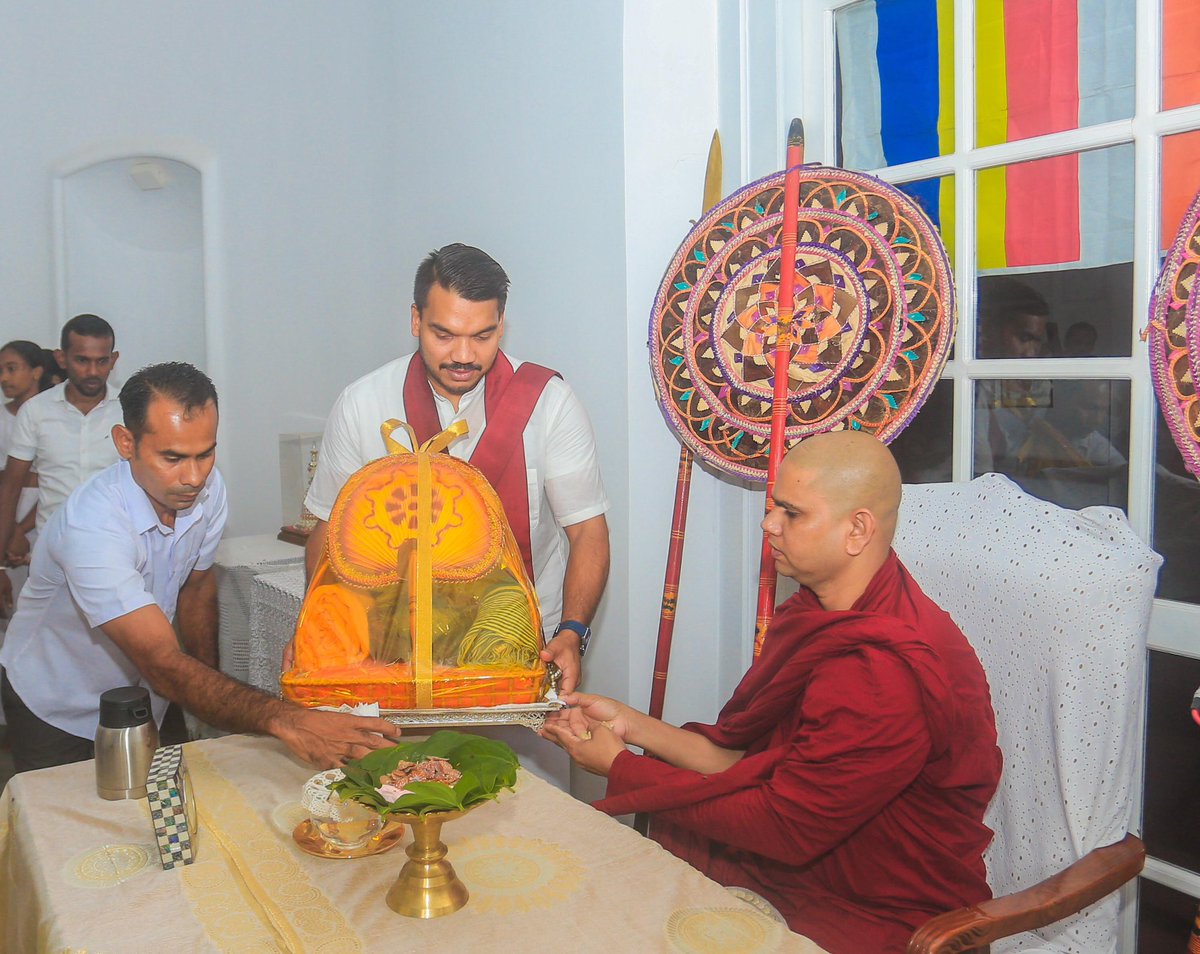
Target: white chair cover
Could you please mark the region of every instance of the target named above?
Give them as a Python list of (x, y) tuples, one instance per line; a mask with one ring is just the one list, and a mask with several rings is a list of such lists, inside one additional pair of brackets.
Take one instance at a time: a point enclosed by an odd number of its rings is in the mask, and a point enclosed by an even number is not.
[[(1147, 629), (1160, 557), (1139, 540), (1120, 511), (1105, 506), (1073, 511), (1031, 497), (1004, 476), (989, 473), (969, 483), (905, 486), (895, 550), (928, 595), (951, 614), (976, 650), (989, 679), (1005, 773), (985, 820), (996, 835), (985, 856), (994, 893), (998, 896), (1026, 888), (1064, 868), (1094, 848), (1116, 842), (1135, 827), (1133, 791), (1138, 780)], [(1119, 895), (1114, 894), (1072, 917), (1043, 929), (993, 944), (992, 952), (1039, 951), (1097, 954), (1117, 951)]]

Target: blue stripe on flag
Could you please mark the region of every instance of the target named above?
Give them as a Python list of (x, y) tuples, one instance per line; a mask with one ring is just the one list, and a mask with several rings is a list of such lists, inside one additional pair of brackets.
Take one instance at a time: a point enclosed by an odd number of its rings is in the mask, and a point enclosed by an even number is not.
[(938, 117), (939, 111), (939, 68), (936, 0), (876, 0), (879, 41), (876, 48), (881, 94), (881, 133), (884, 153), (889, 166), (939, 155)]

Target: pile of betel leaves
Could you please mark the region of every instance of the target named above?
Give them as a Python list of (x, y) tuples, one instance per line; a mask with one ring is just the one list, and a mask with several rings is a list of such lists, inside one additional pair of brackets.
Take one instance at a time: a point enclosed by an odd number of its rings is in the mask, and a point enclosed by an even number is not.
[[(513, 750), (505, 742), (443, 729), (422, 742), (404, 743), (374, 751), (343, 766), (344, 778), (333, 783), (330, 788), (344, 800), (351, 799), (375, 809), (383, 816), (401, 813), (422, 815), (431, 812), (464, 810), (497, 797), (502, 789), (513, 789), (519, 762)], [(409, 792), (390, 803), (378, 791), (381, 778), (394, 770), (401, 761), (420, 762), (432, 757), (444, 758), (463, 775), (453, 786), (442, 782), (422, 781), (406, 783)]]

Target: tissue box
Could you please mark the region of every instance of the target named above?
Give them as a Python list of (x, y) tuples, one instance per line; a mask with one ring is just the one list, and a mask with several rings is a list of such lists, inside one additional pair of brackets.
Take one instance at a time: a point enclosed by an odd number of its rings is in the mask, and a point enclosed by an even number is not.
[(147, 780), (147, 797), (162, 867), (167, 870), (195, 861), (198, 827), (194, 799), (181, 745), (159, 747), (152, 761)]

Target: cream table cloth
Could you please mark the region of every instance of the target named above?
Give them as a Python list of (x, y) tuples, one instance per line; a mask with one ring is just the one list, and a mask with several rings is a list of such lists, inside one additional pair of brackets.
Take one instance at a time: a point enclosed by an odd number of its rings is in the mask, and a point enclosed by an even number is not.
[(87, 954), (152, 951), (301, 952), (320, 954), (493, 951), (646, 952), (820, 952), (817, 947), (631, 830), (522, 770), (515, 790), (442, 827), (449, 859), (470, 891), (468, 906), (451, 915), (427, 921), (399, 916), (386, 907), (384, 896), (401, 868), (410, 834), (386, 854), (350, 860), (316, 858), (299, 850), (290, 833), (304, 816), (296, 800), (311, 771), (271, 738), (231, 736), (191, 743), (185, 747), (201, 821), (196, 864), (165, 872), (157, 862), (146, 800), (109, 802), (94, 795), (94, 763), (87, 762), (15, 776), (0, 797), (0, 931), (6, 951)]

